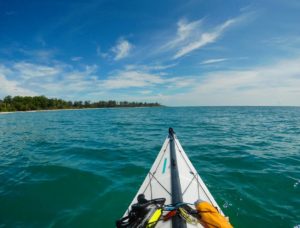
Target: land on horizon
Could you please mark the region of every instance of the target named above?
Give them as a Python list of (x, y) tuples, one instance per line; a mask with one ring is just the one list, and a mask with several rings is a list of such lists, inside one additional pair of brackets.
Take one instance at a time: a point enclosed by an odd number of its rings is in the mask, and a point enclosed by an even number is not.
[(95, 102), (87, 101), (66, 101), (62, 99), (54, 98), (48, 98), (44, 96), (16, 96), (14, 97), (10, 96), (6, 96), (2, 101), (0, 98), (0, 112), (28, 111), (56, 110), (69, 109), (76, 109), (99, 108), (103, 108), (126, 107), (158, 107), (163, 106), (158, 103), (137, 102), (119, 101), (112, 100), (106, 101), (99, 101)]

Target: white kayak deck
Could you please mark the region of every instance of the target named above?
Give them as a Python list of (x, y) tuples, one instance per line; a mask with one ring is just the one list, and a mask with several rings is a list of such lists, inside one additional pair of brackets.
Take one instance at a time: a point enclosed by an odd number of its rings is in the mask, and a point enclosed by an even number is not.
[[(146, 199), (166, 198), (165, 206), (172, 203), (171, 180), (171, 158), (170, 139), (171, 138), (167, 137), (156, 159), (144, 181), (133, 200), (125, 214), (126, 216), (132, 204), (137, 203), (137, 196), (143, 193)], [(189, 159), (183, 149), (176, 136), (174, 135), (175, 148), (181, 188), (183, 202), (188, 203), (193, 203), (199, 199), (209, 202), (218, 209), (221, 214), (223, 214), (221, 209), (216, 202), (206, 186)], [(158, 228), (172, 228), (172, 223), (171, 218), (168, 222), (159, 221), (156, 226)], [(187, 228), (198, 227), (203, 227), (200, 223), (197, 225), (187, 224)]]

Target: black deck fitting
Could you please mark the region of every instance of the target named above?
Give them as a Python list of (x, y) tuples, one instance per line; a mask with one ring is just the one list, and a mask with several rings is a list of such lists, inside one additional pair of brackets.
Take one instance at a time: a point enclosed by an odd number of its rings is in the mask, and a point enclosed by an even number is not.
[(169, 136), (174, 136), (175, 132), (174, 132), (173, 128), (170, 127), (169, 130)]

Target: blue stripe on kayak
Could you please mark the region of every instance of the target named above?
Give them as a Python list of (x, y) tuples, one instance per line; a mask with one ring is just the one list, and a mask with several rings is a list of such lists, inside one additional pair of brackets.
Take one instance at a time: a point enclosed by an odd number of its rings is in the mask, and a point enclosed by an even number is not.
[(162, 173), (164, 174), (166, 170), (167, 158), (165, 158), (164, 161)]

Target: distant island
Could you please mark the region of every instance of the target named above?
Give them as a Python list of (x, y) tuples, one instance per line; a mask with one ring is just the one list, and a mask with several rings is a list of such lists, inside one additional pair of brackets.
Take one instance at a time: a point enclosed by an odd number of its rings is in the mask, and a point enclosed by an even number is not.
[(162, 106), (158, 103), (135, 102), (121, 101), (119, 102), (114, 100), (93, 102), (87, 101), (66, 101), (61, 99), (53, 98), (48, 98), (44, 96), (13, 96), (15, 97), (10, 96), (6, 96), (2, 101), (0, 98), (0, 112), (26, 111), (43, 110), (69, 109), (73, 109), (96, 108), (102, 108), (125, 107), (158, 107)]

